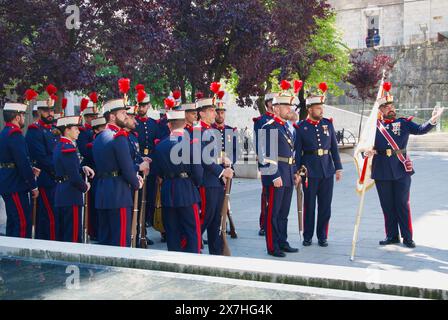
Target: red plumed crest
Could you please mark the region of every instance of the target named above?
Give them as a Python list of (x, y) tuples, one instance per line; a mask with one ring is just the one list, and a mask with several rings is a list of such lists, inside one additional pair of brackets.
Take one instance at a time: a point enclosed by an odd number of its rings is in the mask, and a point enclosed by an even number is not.
[(90, 93), (89, 97), (91, 101), (95, 104), (99, 103), (98, 102), (98, 94), (95, 92), (91, 92), (93, 93)]
[(30, 101), (34, 99), (38, 96), (37, 92), (32, 89), (27, 89), (25, 92), (25, 99), (28, 101)]
[(177, 100), (181, 98), (181, 92), (180, 90), (177, 90), (173, 91), (173, 97), (176, 101)]
[(324, 93), (328, 90), (328, 87), (327, 83), (323, 82), (322, 81), (319, 85), (319, 89)]
[(222, 100), (223, 96), (224, 98), (225, 92), (226, 91), (219, 91), (217, 94), (218, 99), (221, 100)]
[(80, 105), (80, 112), (82, 112), (87, 108), (89, 101), (90, 100), (86, 98), (82, 98)]
[(195, 96), (197, 100), (204, 98), (204, 93), (200, 91), (198, 92), (197, 92)]
[(217, 82), (213, 82), (212, 84), (211, 82), (210, 89), (211, 91), (216, 94), (218, 93), (221, 86), (221, 84)]
[(389, 92), (391, 90), (392, 86), (391, 82), (385, 82), (383, 85), (383, 89), (387, 92)]
[(130, 89), (130, 79), (126, 78), (122, 78), (118, 80), (118, 84), (120, 93), (125, 94), (127, 94)]
[(51, 96), (50, 94), (51, 99), (55, 101), (56, 103), (58, 100), (58, 96), (56, 94), (52, 94)]
[(289, 90), (291, 87), (290, 81), (289, 83), (287, 80), (282, 80), (280, 84), (281, 89), (284, 90)]
[(168, 109), (172, 109), (175, 105), (175, 100), (171, 98), (167, 98), (164, 100), (165, 106)]
[(57, 89), (53, 84), (49, 84), (46, 88), (46, 92), (47, 92), (49, 96), (51, 96), (55, 94), (56, 94), (57, 90)]
[(301, 80), (294, 80), (294, 93), (296, 94), (302, 89), (303, 85), (303, 81)]
[(66, 109), (68, 101), (68, 99), (64, 97), (62, 100), (61, 105), (61, 107), (63, 110)]
[(145, 88), (144, 85), (141, 84), (137, 84), (135, 88), (136, 92), (137, 91), (143, 90), (144, 92)]
[(147, 95), (145, 91), (143, 90), (138, 90), (137, 95), (137, 102), (139, 103), (143, 102), (143, 101)]

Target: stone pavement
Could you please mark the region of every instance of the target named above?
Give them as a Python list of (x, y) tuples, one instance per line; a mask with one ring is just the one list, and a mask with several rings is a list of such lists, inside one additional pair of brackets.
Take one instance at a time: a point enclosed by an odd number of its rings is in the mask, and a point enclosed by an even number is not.
[[(344, 174), (343, 181), (335, 184), (332, 216), (329, 233), (329, 247), (323, 248), (317, 246), (315, 238), (311, 247), (303, 247), (299, 239), (296, 197), (294, 192), (288, 227), (290, 244), (300, 249), (299, 253), (287, 254), (287, 258), (277, 258), (267, 255), (264, 237), (258, 236), (258, 225), (261, 185), (260, 180), (235, 179), (232, 189), (231, 200), (232, 212), (238, 235), (238, 240), (228, 237), (231, 250), (233, 256), (282, 260), (386, 270), (405, 270), (409, 271), (430, 270), (448, 274), (448, 239), (445, 234), (448, 229), (448, 171), (448, 153), (415, 153), (410, 155), (414, 162), (416, 173), (413, 177), (411, 196), (411, 207), (413, 222), (414, 238), (418, 247), (413, 250), (397, 245), (385, 247), (378, 246), (378, 241), (384, 238), (384, 220), (375, 187), (366, 194), (365, 208), (361, 223), (356, 258), (354, 262), (349, 261), (355, 219), (359, 198), (354, 190), (356, 172), (353, 164), (348, 156), (344, 154)], [(150, 238), (157, 243), (149, 248), (166, 250), (165, 244), (160, 242), (159, 234), (150, 229)], [(207, 253), (206, 245), (203, 253)]]

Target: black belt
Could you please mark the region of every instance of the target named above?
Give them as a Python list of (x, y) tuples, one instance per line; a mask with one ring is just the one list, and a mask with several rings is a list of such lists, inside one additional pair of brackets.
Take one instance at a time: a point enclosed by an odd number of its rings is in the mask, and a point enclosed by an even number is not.
[(69, 177), (68, 176), (64, 176), (62, 177), (56, 177), (55, 180), (57, 183), (63, 183), (68, 181), (69, 179)]
[(104, 178), (119, 177), (121, 175), (119, 171), (112, 171), (114, 172), (110, 172), (102, 173), (98, 174), (99, 179), (100, 178)]
[(303, 154), (306, 155), (315, 155), (322, 156), (327, 155), (329, 154), (329, 150), (323, 149), (318, 149), (316, 150), (311, 150), (303, 151)]
[(189, 174), (185, 172), (182, 172), (178, 174), (169, 174), (164, 176), (163, 178), (166, 179), (183, 178), (184, 179), (189, 178)]
[(391, 157), (393, 155), (402, 154), (406, 154), (407, 150), (405, 149), (393, 150), (395, 149), (388, 149), (384, 150), (376, 150), (377, 154), (381, 155), (385, 155), (389, 157)]
[(0, 163), (0, 168), (8, 169), (12, 169), (16, 168), (16, 167), (15, 163)]

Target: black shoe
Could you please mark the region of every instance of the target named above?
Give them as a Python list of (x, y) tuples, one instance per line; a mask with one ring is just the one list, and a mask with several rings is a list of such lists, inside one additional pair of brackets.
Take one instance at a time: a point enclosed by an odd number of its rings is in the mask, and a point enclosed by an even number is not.
[(416, 246), (415, 242), (413, 240), (403, 239), (403, 243), (406, 247), (411, 248), (415, 248)]
[(387, 237), (385, 240), (379, 241), (379, 244), (383, 246), (393, 244), (399, 244), (400, 242), (400, 241), (398, 237), (394, 238)]
[(328, 243), (326, 239), (322, 239), (324, 240), (319, 240), (318, 243), (319, 246), (322, 247), (328, 247)]
[(276, 257), (286, 257), (286, 254), (284, 252), (280, 251), (275, 251), (273, 252), (268, 252), (268, 254), (273, 256)]
[(203, 240), (203, 244), (208, 245), (208, 240)]
[(258, 233), (259, 236), (265, 236), (265, 230), (264, 229), (260, 229)]
[(302, 244), (304, 245), (302, 246), (311, 246), (312, 244), (312, 240), (304, 240)]
[(285, 252), (292, 253), (298, 252), (299, 250), (300, 249), (296, 248), (291, 247), (288, 243), (288, 245), (281, 246), (280, 249), (281, 250)]
[(147, 245), (154, 245), (154, 242), (148, 238), (146, 238)]
[(161, 241), (162, 243), (166, 243), (166, 236), (164, 232), (162, 235), (161, 233)]

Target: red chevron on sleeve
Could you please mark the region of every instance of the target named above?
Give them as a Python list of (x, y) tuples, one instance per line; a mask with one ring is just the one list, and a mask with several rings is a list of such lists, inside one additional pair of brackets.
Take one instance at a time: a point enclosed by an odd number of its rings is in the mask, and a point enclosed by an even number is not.
[(76, 148), (69, 148), (67, 149), (61, 149), (61, 152), (64, 153), (72, 153), (76, 152)]

